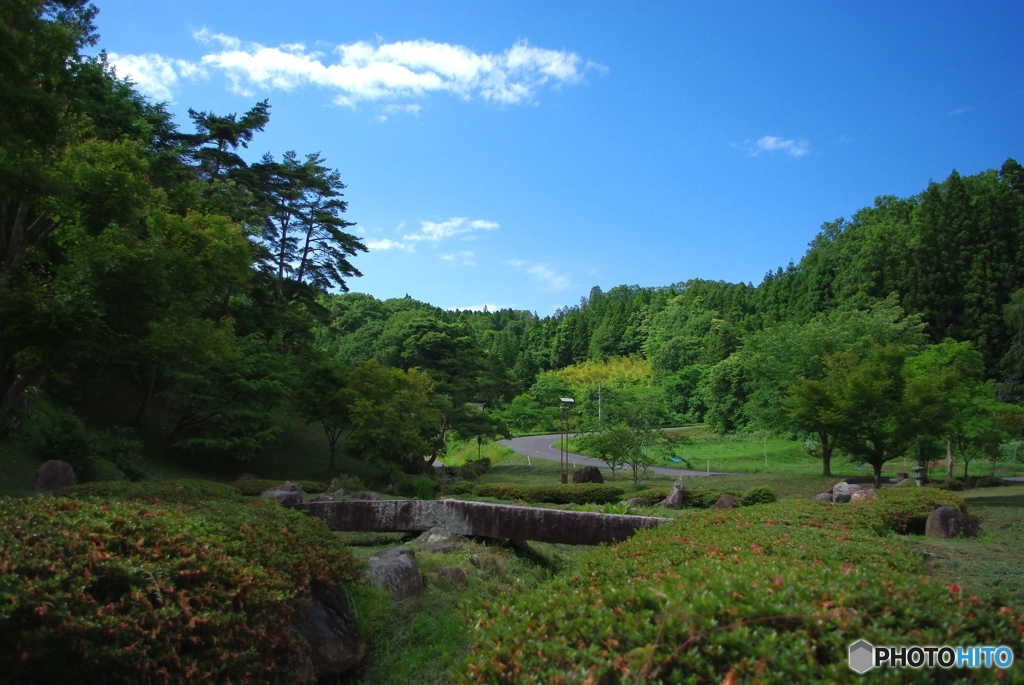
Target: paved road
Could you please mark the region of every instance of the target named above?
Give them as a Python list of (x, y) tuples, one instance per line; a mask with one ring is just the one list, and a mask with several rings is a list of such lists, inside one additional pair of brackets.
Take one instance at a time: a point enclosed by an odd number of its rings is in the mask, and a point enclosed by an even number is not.
[[(560, 452), (552, 446), (561, 438), (557, 433), (550, 435), (530, 436), (498, 441), (499, 444), (509, 447), (520, 454), (555, 461), (560, 461)], [(648, 468), (649, 471), (671, 476), (703, 476), (730, 475), (724, 472), (697, 470), (655, 466)], [(590, 465), (607, 468), (603, 461), (586, 456), (570, 453), (570, 462), (574, 462), (577, 466)]]

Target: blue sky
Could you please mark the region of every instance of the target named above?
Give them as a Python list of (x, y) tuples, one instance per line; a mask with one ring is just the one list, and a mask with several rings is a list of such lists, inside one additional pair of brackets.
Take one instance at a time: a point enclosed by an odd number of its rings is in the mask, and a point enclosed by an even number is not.
[(188, 107), (226, 115), (269, 97), (273, 118), (247, 154), (320, 151), (347, 183), (348, 216), (371, 249), (355, 260), (365, 276), (351, 280), (350, 289), (383, 298), (409, 295), (445, 308), (512, 307), (547, 314), (586, 295), (593, 285), (665, 285), (695, 277), (759, 283), (766, 271), (800, 258), (822, 222), (849, 215), (881, 195), (915, 193), (956, 170), (965, 175), (1000, 166), (1008, 156), (1024, 162), (1024, 5), (1019, 2), (821, 3), (683, 2), (234, 2), (98, 0), (101, 43), (115, 65), (155, 99), (167, 100), (186, 129)]

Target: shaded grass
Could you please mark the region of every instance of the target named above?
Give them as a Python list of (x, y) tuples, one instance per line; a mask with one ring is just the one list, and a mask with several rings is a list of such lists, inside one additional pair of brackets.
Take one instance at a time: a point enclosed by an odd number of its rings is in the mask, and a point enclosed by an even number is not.
[(963, 491), (958, 493), (967, 503), (971, 514), (979, 517), (983, 533), (979, 538), (942, 540), (936, 538), (908, 537), (905, 542), (910, 548), (923, 554), (925, 558), (925, 568), (930, 574), (951, 582), (956, 582), (978, 593), (996, 592), (1007, 595), (1017, 604), (1024, 600), (1024, 485)]

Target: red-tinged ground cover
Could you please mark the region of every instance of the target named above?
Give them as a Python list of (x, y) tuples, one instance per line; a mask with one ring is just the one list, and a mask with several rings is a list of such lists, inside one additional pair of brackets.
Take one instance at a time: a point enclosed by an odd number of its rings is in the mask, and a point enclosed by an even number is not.
[(641, 531), (626, 543), (602, 548), (585, 558), (573, 573), (557, 577), (534, 590), (490, 602), (476, 613), (472, 654), (458, 667), (458, 683), (689, 683), (948, 682), (968, 680), (1015, 682), (1024, 679), (1019, 662), (1007, 673), (929, 670), (873, 671), (863, 677), (849, 670), (846, 659), (848, 645), (861, 638), (877, 645), (1010, 645), (1018, 656), (1024, 653), (1024, 609), (996, 596), (980, 596), (922, 575), (920, 557), (908, 552), (896, 533), (919, 528), (935, 505), (966, 506), (955, 494), (928, 488), (885, 491), (876, 500), (842, 506), (799, 500), (724, 511), (694, 511), (655, 529)]

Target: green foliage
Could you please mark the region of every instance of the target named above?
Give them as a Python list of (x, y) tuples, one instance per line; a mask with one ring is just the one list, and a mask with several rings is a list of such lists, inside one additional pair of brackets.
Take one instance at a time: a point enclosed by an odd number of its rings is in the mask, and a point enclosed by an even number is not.
[(150, 481), (138, 483), (132, 483), (124, 481), (84, 483), (59, 491), (57, 496), (75, 498), (103, 498), (116, 501), (126, 501), (151, 504), (175, 504), (195, 506), (214, 500), (239, 500), (239, 489), (227, 485), (200, 480), (180, 480), (176, 481)]
[(80, 482), (127, 479), (135, 481), (145, 479), (148, 474), (142, 467), (139, 457), (141, 443), (133, 439), (131, 429), (107, 432), (88, 429), (72, 410), (64, 407), (53, 407), (45, 402), (31, 425), (31, 441), (38, 443), (41, 456), (47, 459), (59, 459), (71, 464)]
[(0, 594), (0, 668), (11, 681), (145, 683), (230, 681), (295, 682), (301, 662), (301, 644), (290, 628), (312, 585), (355, 581), (361, 568), (319, 520), (273, 505), (238, 503), (225, 499), (202, 499), (187, 505), (146, 503), (148, 484), (128, 486), (141, 489), (143, 502), (88, 497), (0, 500)]
[(557, 504), (583, 504), (592, 503), (601, 504), (623, 500), (624, 491), (619, 487), (597, 484), (546, 485), (502, 484), (498, 483), (472, 484), (463, 482), (444, 487), (445, 494), (473, 494), (478, 496), (526, 502), (539, 502)]
[(457, 467), (457, 472), (460, 477), (467, 480), (472, 480), (486, 473), (490, 470), (492, 463), (489, 458), (485, 458), (468, 461), (461, 466)]
[(804, 500), (735, 510), (699, 512), (639, 533), (623, 544), (602, 548), (581, 559), (577, 568), (537, 588), (481, 604), (472, 619), (478, 628), (472, 654), (457, 667), (457, 683), (560, 681), (567, 682), (712, 682), (751, 680), (769, 671), (807, 682), (847, 682), (850, 678), (846, 654), (849, 643), (862, 638), (876, 644), (901, 644), (910, 630), (922, 644), (972, 643), (1016, 644), (1023, 626), (1021, 614), (997, 598), (971, 596), (960, 587), (922, 577), (920, 557), (888, 538), (887, 511), (898, 510), (900, 521), (919, 508), (918, 494), (897, 492), (881, 501), (835, 508)]
[[(273, 489), (280, 485), (285, 481), (266, 479), (250, 479), (252, 480), (237, 481), (230, 484), (230, 487), (239, 493), (246, 496), (257, 496), (266, 490)], [(315, 481), (300, 480), (291, 482), (302, 486), (304, 492), (312, 494), (319, 494), (327, 491), (328, 487), (326, 483)]]
[(415, 480), (415, 488), (416, 496), (421, 500), (432, 500), (434, 497), (434, 482), (430, 475), (423, 473)]
[(778, 498), (773, 490), (766, 486), (759, 486), (750, 489), (741, 494), (739, 498), (739, 503), (745, 506), (760, 504), (769, 504), (777, 502)]

